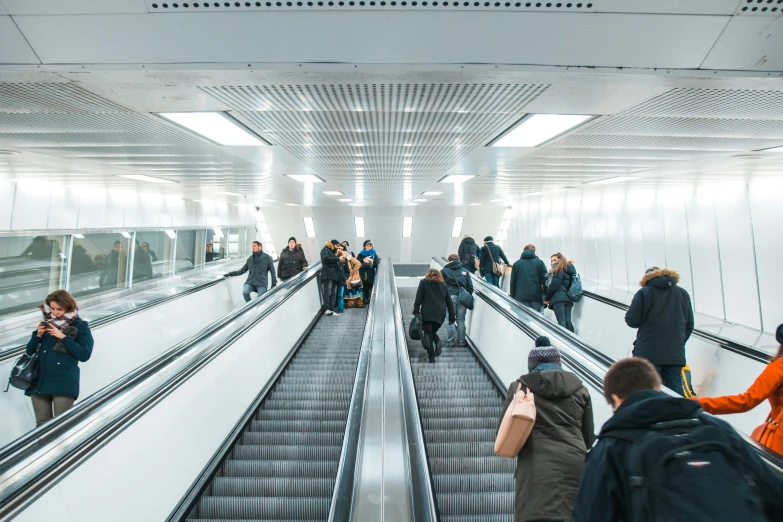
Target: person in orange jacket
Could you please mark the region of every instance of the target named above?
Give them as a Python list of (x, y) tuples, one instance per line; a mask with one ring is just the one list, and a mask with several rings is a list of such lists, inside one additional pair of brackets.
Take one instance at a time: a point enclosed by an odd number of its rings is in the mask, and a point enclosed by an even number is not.
[(698, 401), (704, 410), (713, 414), (722, 414), (741, 413), (751, 410), (768, 398), (771, 405), (771, 411), (766, 422), (754, 430), (752, 437), (759, 442), (779, 454), (783, 455), (783, 427), (778, 427), (783, 420), (783, 323), (776, 329), (776, 340), (780, 344), (776, 357), (767, 366), (761, 374), (746, 392), (735, 395), (712, 398), (699, 398)]

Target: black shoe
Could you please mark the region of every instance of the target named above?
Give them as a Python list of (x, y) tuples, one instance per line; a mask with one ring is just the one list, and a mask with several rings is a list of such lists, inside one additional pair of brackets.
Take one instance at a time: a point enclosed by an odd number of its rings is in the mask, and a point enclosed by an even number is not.
[(434, 356), (430, 356), (429, 359), (429, 363), (435, 363), (436, 361), (435, 357)]

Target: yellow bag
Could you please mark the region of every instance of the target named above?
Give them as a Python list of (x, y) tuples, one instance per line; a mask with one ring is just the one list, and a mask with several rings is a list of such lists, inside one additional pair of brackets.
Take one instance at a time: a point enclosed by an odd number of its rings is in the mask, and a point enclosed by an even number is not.
[(683, 394), (685, 398), (692, 398), (697, 397), (695, 393), (692, 386), (691, 371), (689, 366), (685, 365), (681, 370), (683, 387)]

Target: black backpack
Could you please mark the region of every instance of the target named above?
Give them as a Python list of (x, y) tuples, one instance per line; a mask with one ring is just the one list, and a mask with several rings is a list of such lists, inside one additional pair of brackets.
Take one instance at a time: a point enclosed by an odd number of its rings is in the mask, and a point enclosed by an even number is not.
[(768, 522), (752, 474), (729, 435), (713, 423), (706, 421), (701, 413), (692, 418), (654, 424), (647, 429), (611, 431), (604, 436), (628, 441), (634, 443), (627, 457), (630, 468), (629, 486), (630, 498), (626, 499), (627, 520), (634, 522), (713, 522), (718, 520), (752, 522)]

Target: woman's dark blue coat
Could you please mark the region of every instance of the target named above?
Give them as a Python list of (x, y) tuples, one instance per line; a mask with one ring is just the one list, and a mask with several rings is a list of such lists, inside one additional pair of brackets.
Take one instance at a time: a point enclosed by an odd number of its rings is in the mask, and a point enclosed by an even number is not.
[(38, 339), (35, 330), (27, 346), (27, 354), (33, 354), (38, 346), (39, 352), (39, 363), (38, 376), (32, 387), (24, 392), (28, 396), (34, 394), (78, 397), (79, 391), (80, 370), (78, 366), (78, 362), (86, 362), (90, 358), (94, 343), (88, 323), (78, 317), (71, 325), (78, 330), (74, 339), (67, 335), (60, 341), (68, 353), (59, 353), (53, 349), (59, 340), (47, 333)]

